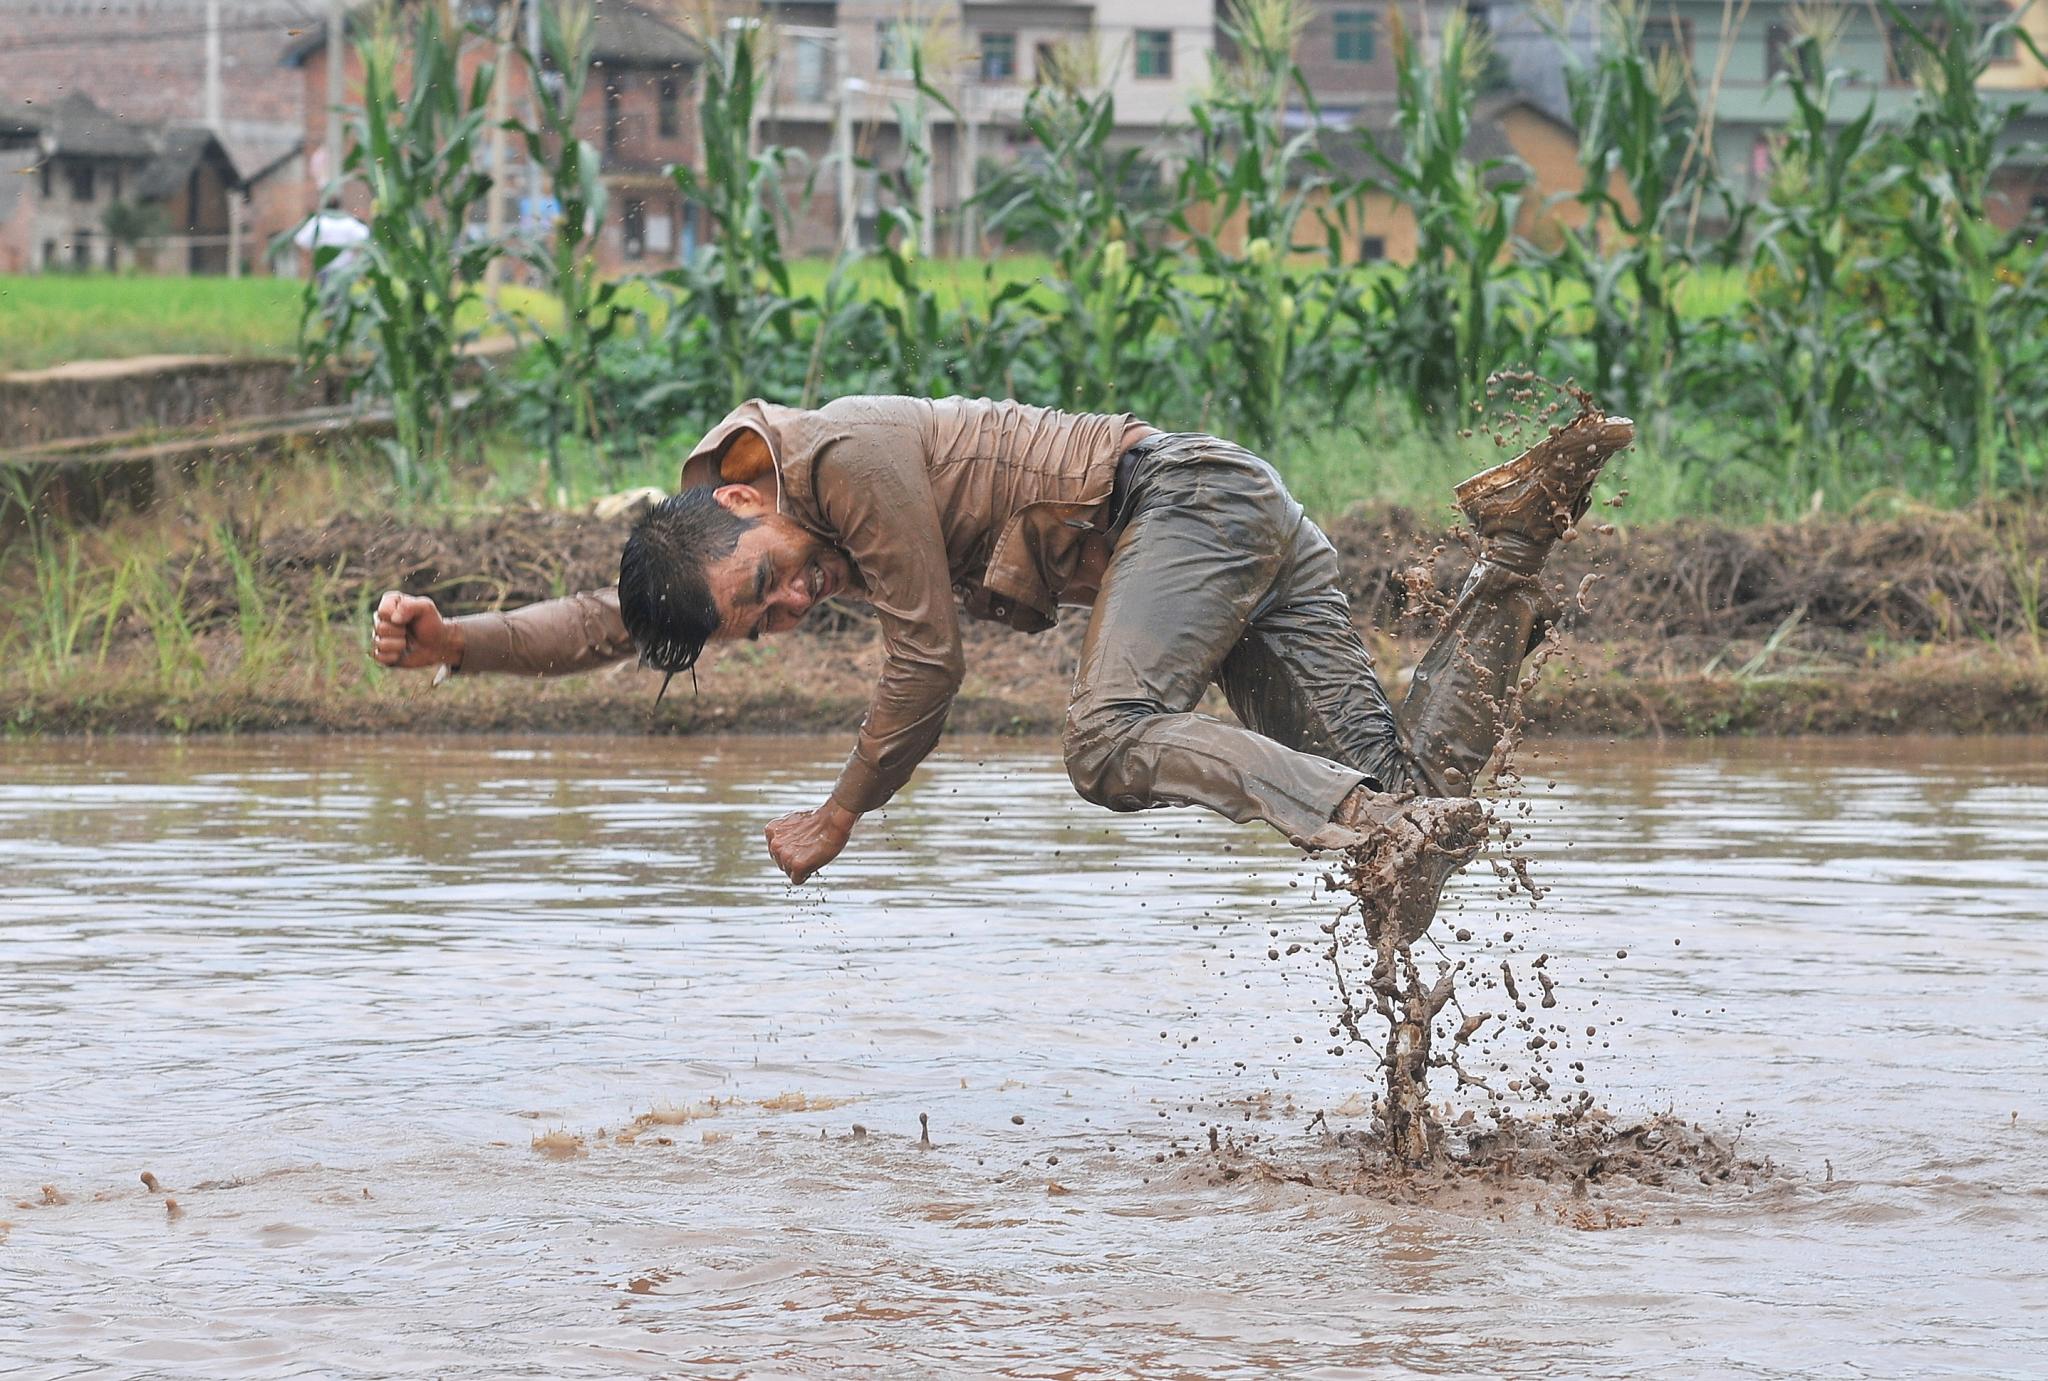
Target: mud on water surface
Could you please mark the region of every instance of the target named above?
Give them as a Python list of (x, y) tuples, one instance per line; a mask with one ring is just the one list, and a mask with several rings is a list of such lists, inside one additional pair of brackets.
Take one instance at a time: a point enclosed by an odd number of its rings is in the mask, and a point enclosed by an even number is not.
[(1341, 1039), (1323, 926), (1342, 898), (1269, 833), (1178, 810), (1120, 817), (1079, 803), (1048, 746), (954, 738), (821, 886), (784, 887), (758, 846), (762, 820), (817, 797), (844, 758), (838, 735), (816, 740), (234, 738), (10, 743), (0, 784), (0, 1065), (11, 1134), (0, 1196), (0, 1352), (29, 1369), (266, 1374), (317, 1356), (338, 1375), (1040, 1373), (1048, 1360), (1106, 1374), (1484, 1373), (2031, 1374), (2048, 1342), (2048, 1091), (2038, 1059), (2048, 1001), (2048, 758), (2032, 743), (1945, 739), (1694, 745), (1526, 744), (1517, 833), (1540, 903), (1479, 864), (1457, 879), (1419, 966), (1467, 962), (1463, 1010), (1496, 1014), (1460, 1048), (1451, 1006), (1440, 1038), (1501, 1100), (1432, 1070), (1445, 1165), (1389, 1165), (1372, 1108), (1383, 1079), (1366, 1044)]

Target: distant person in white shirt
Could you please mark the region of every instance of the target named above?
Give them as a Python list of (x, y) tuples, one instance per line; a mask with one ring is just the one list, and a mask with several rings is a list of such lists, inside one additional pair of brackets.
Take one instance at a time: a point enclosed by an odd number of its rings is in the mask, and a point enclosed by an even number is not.
[(317, 263), (317, 250), (331, 248), (341, 251), (323, 266), (316, 266), (314, 271), (322, 301), (328, 301), (350, 281), (355, 266), (361, 257), (358, 248), (370, 238), (369, 226), (341, 208), (338, 198), (329, 198), (318, 213), (308, 219), (293, 236), (293, 243)]

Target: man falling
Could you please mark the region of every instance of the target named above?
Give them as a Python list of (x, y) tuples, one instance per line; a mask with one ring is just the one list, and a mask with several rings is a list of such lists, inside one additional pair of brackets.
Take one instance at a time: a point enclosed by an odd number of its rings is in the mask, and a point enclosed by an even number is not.
[[(536, 675), (569, 674), (636, 656), (669, 675), (693, 668), (706, 644), (790, 632), (818, 602), (845, 592), (872, 605), (884, 636), (884, 665), (852, 753), (825, 803), (767, 825), (770, 855), (798, 883), (838, 857), (862, 816), (887, 802), (935, 745), (964, 673), (960, 613), (1035, 633), (1053, 625), (1063, 603), (1092, 609), (1064, 729), (1064, 762), (1079, 794), (1115, 811), (1198, 804), (1236, 821), (1264, 820), (1304, 849), (1375, 848), (1402, 880), (1386, 908), (1407, 943), (1429, 926), (1444, 881), (1483, 844), (1483, 812), (1468, 796), (1497, 740), (1506, 691), (1551, 613), (1537, 576), (1552, 545), (1583, 515), (1602, 463), (1633, 439), (1627, 419), (1585, 417), (1456, 489), (1481, 551), (1397, 714), (1389, 705), (1340, 589), (1337, 554), (1266, 461), (1212, 435), (1163, 433), (1128, 415), (1081, 415), (992, 400), (847, 397), (810, 411), (750, 400), (713, 429), (683, 463), (681, 491), (654, 506), (626, 540), (617, 587), (501, 612), (445, 620), (430, 599), (387, 592), (375, 612), (372, 651), (385, 666)], [(1240, 724), (1194, 712), (1212, 682), (1221, 687)]]

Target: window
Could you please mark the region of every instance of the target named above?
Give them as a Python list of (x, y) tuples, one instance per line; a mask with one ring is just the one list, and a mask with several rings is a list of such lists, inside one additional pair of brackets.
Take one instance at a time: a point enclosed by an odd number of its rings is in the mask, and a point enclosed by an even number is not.
[(674, 75), (664, 75), (660, 80), (658, 92), (657, 123), (660, 136), (671, 139), (680, 133), (680, 103), (678, 83)]
[[(1887, 74), (1890, 81), (1896, 84), (1906, 84), (1912, 81), (1914, 71), (1923, 58), (1924, 50), (1904, 25), (1894, 22), (1886, 25)], [(1938, 48), (1945, 45), (1947, 40), (1947, 27), (1935, 16), (1917, 15), (1913, 21), (1924, 36)]]
[(51, 160), (46, 158), (39, 165), (40, 196), (46, 200), (52, 197), (53, 190), (53, 172)]
[(95, 171), (91, 163), (73, 163), (68, 170), (69, 187), (72, 200), (79, 202), (92, 202), (95, 194)]
[(1360, 242), (1360, 261), (1369, 263), (1383, 261), (1386, 257), (1386, 243), (1384, 237), (1379, 235), (1364, 235)]
[(917, 42), (913, 24), (900, 20), (886, 20), (877, 23), (877, 69), (884, 74), (907, 75), (913, 72), (913, 53)]
[(1334, 43), (1334, 55), (1337, 61), (1349, 63), (1369, 63), (1375, 60), (1377, 52), (1378, 16), (1371, 10), (1337, 10), (1331, 15)]
[(1645, 18), (1641, 33), (1643, 52), (1654, 61), (1661, 59), (1666, 52), (1672, 54), (1683, 67), (1690, 67), (1692, 60), (1689, 21), (1677, 20), (1667, 17)]
[(606, 152), (613, 152), (618, 149), (621, 136), (621, 94), (617, 86), (608, 86), (604, 92), (604, 119), (603, 140)]
[(622, 209), (622, 249), (624, 257), (629, 260), (637, 260), (644, 257), (647, 245), (645, 204), (642, 199), (632, 198), (624, 201)]
[(1007, 81), (1016, 77), (1016, 35), (1011, 32), (983, 32), (980, 41), (980, 76), (987, 81)]
[(1786, 25), (1772, 24), (1767, 31), (1766, 58), (1766, 78), (1773, 78), (1781, 74), (1795, 74), (1794, 63), (1799, 63), (1803, 81), (1809, 85), (1818, 84), (1823, 75), (1821, 58), (1816, 45), (1804, 44)]
[(1141, 78), (1170, 78), (1172, 74), (1172, 30), (1141, 29), (1135, 32), (1135, 75)]
[(828, 97), (828, 49), (825, 42), (808, 38), (798, 39), (793, 50), (793, 98), (800, 103), (823, 103)]

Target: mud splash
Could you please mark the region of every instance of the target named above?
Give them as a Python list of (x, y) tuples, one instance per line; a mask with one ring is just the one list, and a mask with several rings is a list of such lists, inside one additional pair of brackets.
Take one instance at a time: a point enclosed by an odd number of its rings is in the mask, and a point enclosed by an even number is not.
[[(1339, 1007), (1339, 1023), (1331, 1034), (1373, 1050), (1383, 1076), (1375, 1135), (1365, 1143), (1360, 1184), (1407, 1184), (1417, 1170), (1454, 1180), (1474, 1173), (1493, 1182), (1579, 1183), (1608, 1172), (1659, 1184), (1674, 1176), (1707, 1182), (1772, 1173), (1768, 1162), (1740, 1162), (1730, 1142), (1670, 1114), (1624, 1125), (1596, 1106), (1579, 1059), (1567, 1064), (1577, 1088), (1551, 1115), (1530, 1119), (1511, 1110), (1508, 1095), (1550, 1102), (1560, 1054), (1570, 1054), (1571, 1031), (1543, 1015), (1559, 1005), (1546, 954), (1532, 960), (1525, 973), (1540, 994), (1534, 1014), (1510, 956), (1499, 960), (1498, 977), (1469, 957), (1441, 957), (1427, 972), (1413, 951), (1418, 940), (1396, 923), (1404, 888), (1416, 885), (1390, 841), (1382, 836), (1348, 852), (1340, 868), (1323, 875), (1323, 888), (1351, 898), (1323, 929)], [(1582, 574), (1568, 600), (1555, 574), (1543, 576), (1555, 615), (1495, 706), (1497, 737), (1481, 780), (1491, 777), (1495, 793), (1484, 799), (1503, 945), (1513, 944), (1517, 929), (1509, 908), (1544, 896), (1519, 851), (1518, 819), (1528, 815), (1520, 758), (1527, 699), (1562, 648), (1571, 625), (1589, 610), (1595, 574)], [(1509, 373), (1489, 379), (1489, 395), (1506, 402), (1505, 414), (1487, 430), (1503, 448), (1517, 431), (1540, 426), (1551, 437), (1608, 415), (1595, 398), (1571, 381), (1553, 386), (1531, 374)], [(1451, 1125), (1452, 1107), (1431, 1102), (1431, 1071), (1454, 1074), (1459, 1094), (1474, 1089), (1484, 1099), (1485, 1113), (1469, 1107)], [(1579, 541), (1582, 518), (1559, 507), (1558, 549)], [(1504, 1044), (1515, 1058), (1493, 1056), (1486, 1074), (1468, 1068), (1464, 1055)], [(1479, 1008), (1485, 989), (1495, 989), (1513, 1012)], [(1419, 607), (1441, 629), (1451, 606), (1438, 601)], [(1385, 1032), (1376, 1045), (1360, 1027), (1371, 1016)], [(1452, 535), (1478, 557), (1477, 538), (1459, 530)], [(1623, 489), (1603, 502), (1617, 507), (1627, 494)], [(1457, 941), (1470, 941), (1474, 932), (1460, 926)]]
[(1801, 1177), (1769, 1157), (1743, 1151), (1741, 1132), (1721, 1134), (1669, 1111), (1623, 1120), (1598, 1107), (1582, 1106), (1544, 1118), (1507, 1113), (1486, 1120), (1467, 1110), (1455, 1124), (1430, 1119), (1431, 1150), (1420, 1165), (1401, 1152), (1380, 1127), (1366, 1132), (1330, 1129), (1320, 1113), (1310, 1127), (1322, 1126), (1322, 1142), (1315, 1147), (1281, 1149), (1224, 1136), (1214, 1148), (1214, 1178), (1227, 1183), (1247, 1176), (1382, 1200), (1480, 1212), (1548, 1205), (1570, 1226), (1592, 1230), (1642, 1226), (1645, 1200), (1632, 1194), (1621, 1206), (1595, 1203), (1602, 1190), (1664, 1190), (1671, 1197), (1717, 1191), (1742, 1191), (1795, 1182)]

